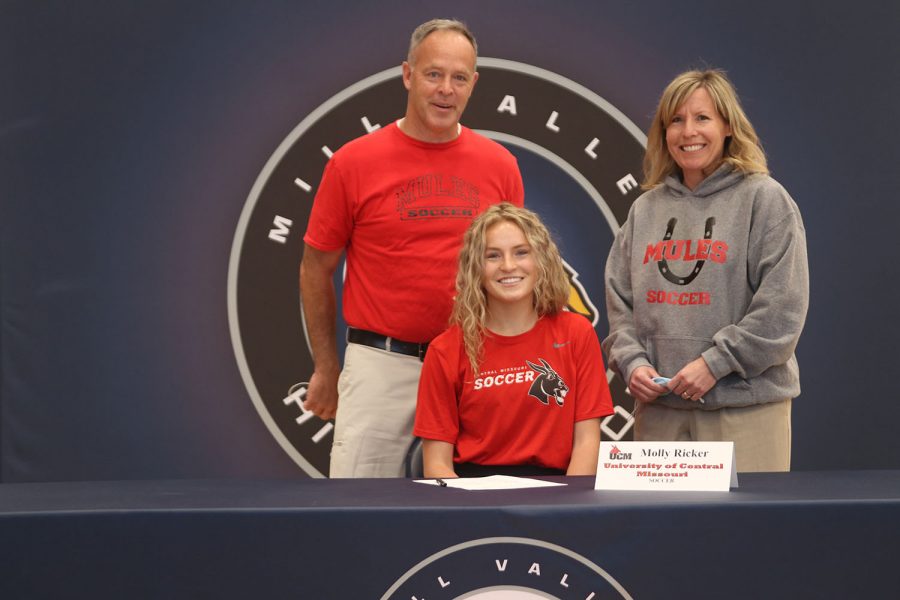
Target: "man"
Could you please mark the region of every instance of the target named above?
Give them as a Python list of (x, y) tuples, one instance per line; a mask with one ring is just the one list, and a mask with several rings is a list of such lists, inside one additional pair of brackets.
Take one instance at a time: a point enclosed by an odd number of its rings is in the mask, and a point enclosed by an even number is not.
[[(402, 67), (408, 99), (404, 118), (347, 144), (329, 159), (314, 203), (307, 230), (300, 275), (301, 299), (315, 365), (304, 406), (322, 419), (336, 418), (330, 470), (331, 477), (398, 477), (404, 475), (404, 460), (410, 445), (421, 362), (429, 341), (447, 327), (461, 238), (471, 220), (491, 204), (507, 201), (522, 206), (524, 186), (514, 157), (501, 146), (460, 125), (460, 119), (477, 80), (475, 39), (463, 23), (451, 20), (433, 20), (419, 26), (412, 34), (408, 56)], [(348, 343), (342, 372), (338, 363), (335, 329), (336, 306), (333, 276), (345, 249), (348, 263), (342, 298)]]

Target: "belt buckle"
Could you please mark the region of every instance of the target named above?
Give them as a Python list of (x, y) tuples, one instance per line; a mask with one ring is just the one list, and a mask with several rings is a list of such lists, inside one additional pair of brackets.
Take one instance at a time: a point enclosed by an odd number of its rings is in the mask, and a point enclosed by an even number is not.
[(387, 336), (385, 338), (385, 351), (390, 352), (392, 351), (391, 346), (391, 337)]

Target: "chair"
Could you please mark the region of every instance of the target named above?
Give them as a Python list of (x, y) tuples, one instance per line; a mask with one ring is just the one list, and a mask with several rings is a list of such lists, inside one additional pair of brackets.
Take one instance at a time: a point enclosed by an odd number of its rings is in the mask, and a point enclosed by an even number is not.
[(405, 476), (408, 478), (421, 478), (424, 476), (423, 455), (423, 446), (421, 438), (414, 438), (406, 457), (405, 464)]

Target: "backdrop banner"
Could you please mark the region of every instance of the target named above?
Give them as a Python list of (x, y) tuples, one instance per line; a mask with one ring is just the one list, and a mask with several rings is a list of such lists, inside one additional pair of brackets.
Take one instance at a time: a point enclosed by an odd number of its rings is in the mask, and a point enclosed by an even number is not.
[[(561, 246), (571, 280), (570, 308), (592, 320), (599, 337), (607, 334), (603, 273), (612, 238), (640, 191), (645, 133), (663, 87), (675, 74), (694, 66), (727, 69), (767, 150), (771, 171), (798, 203), (807, 229), (812, 291), (808, 321), (798, 349), (803, 394), (793, 403), (793, 468), (797, 470), (900, 468), (900, 449), (892, 426), (900, 417), (898, 402), (876, 403), (896, 359), (888, 344), (900, 332), (892, 316), (898, 291), (893, 224), (900, 221), (900, 206), (889, 193), (900, 187), (900, 128), (891, 117), (900, 89), (896, 64), (898, 3), (825, 1), (814, 8), (764, 0), (749, 8), (701, 1), (687, 10), (662, 0), (634, 3), (578, 0), (562, 3), (459, 0), (451, 10), (435, 2), (323, 3), (138, 3), (11, 0), (0, 5), (0, 67), (5, 83), (0, 109), (0, 482), (205, 478), (299, 478), (327, 476), (332, 427), (300, 407), (313, 366), (300, 312), (298, 272), (308, 214), (328, 155), (347, 141), (402, 117), (406, 101), (399, 70), (414, 26), (439, 15), (465, 20), (478, 37), (481, 75), (462, 122), (513, 151), (523, 172), (527, 206), (542, 214)], [(603, 421), (604, 440), (630, 440), (632, 402), (610, 372), (617, 413)], [(867, 75), (864, 93), (844, 83), (847, 73)]]

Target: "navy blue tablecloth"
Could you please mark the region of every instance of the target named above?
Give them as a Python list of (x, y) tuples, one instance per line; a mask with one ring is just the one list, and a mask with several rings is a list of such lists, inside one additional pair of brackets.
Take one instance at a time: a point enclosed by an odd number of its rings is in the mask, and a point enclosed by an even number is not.
[(474, 492), (419, 484), (406, 480), (186, 481), (79, 482), (0, 485), (0, 598), (268, 598), (437, 600), (503, 589), (516, 598), (587, 598), (900, 598), (900, 470), (740, 475), (740, 487), (728, 493), (594, 491), (592, 477), (546, 478), (568, 484), (553, 488)]

